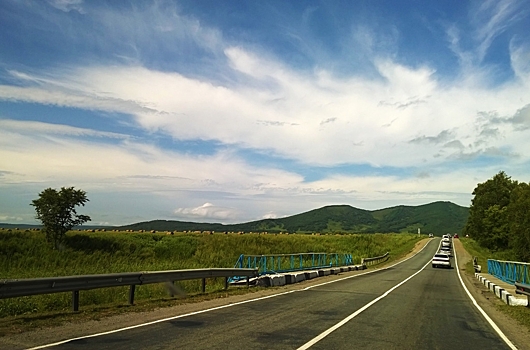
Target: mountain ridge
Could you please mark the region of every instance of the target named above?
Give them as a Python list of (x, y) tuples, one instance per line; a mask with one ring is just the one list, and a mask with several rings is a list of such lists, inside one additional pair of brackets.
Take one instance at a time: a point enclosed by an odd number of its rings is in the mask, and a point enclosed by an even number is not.
[(416, 233), (418, 228), (423, 232), (439, 235), (447, 233), (460, 233), (467, 220), (469, 208), (460, 206), (448, 201), (439, 201), (417, 206), (410, 206), (402, 205), (376, 210), (366, 210), (347, 205), (330, 205), (282, 218), (256, 220), (237, 224), (201, 223), (172, 220), (154, 220), (114, 227), (118, 229), (170, 231), (217, 231), (258, 232), (268, 231), (272, 233), (287, 232), (294, 232), (307, 233), (311, 232), (328, 233), (379, 233), (402, 232)]

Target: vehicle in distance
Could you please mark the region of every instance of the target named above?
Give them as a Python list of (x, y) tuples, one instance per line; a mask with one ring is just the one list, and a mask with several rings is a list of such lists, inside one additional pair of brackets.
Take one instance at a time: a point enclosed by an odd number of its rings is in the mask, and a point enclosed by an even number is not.
[(449, 256), (452, 256), (452, 250), (450, 246), (444, 246), (440, 247), (439, 253), (446, 254)]
[(458, 234), (454, 234), (453, 238), (459, 239), (457, 238), (459, 238)]
[(435, 236), (431, 233), (429, 233), (429, 238), (433, 238)]
[(433, 256), (432, 261), (432, 268), (441, 267), (451, 268), (451, 263), (449, 255), (445, 253), (437, 253)]

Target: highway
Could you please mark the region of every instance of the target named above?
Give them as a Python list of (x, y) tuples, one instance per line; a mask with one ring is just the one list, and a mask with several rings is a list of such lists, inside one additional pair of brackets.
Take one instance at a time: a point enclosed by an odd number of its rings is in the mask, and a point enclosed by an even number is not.
[(153, 324), (103, 335), (74, 340), (50, 348), (55, 349), (273, 349), (481, 349), (510, 349), (475, 307), (461, 285), (456, 269), (435, 269), (430, 266), (430, 260), (438, 247), (439, 239), (434, 239), (415, 256), (393, 267), (321, 285), (306, 287), (301, 282), (299, 290), (285, 292), (279, 295), (233, 305)]

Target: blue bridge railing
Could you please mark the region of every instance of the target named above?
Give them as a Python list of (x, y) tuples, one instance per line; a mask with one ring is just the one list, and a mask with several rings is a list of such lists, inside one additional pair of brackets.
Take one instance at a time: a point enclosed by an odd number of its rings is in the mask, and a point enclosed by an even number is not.
[(235, 268), (247, 268), (258, 269), (258, 275), (305, 270), (336, 266), (344, 266), (353, 264), (353, 259), (351, 254), (326, 253), (298, 253), (294, 254), (283, 254), (261, 255), (240, 255), (234, 267)]
[(503, 261), (488, 259), (487, 263), (488, 267), (488, 273), (503, 281), (508, 283), (513, 284), (517, 282), (525, 284), (530, 284), (530, 264), (528, 263), (517, 262), (507, 261)]

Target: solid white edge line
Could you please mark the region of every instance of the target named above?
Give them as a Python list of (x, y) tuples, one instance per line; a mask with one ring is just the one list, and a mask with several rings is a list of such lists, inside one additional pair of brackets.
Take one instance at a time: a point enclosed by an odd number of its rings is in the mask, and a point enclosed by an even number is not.
[(308, 349), (315, 344), (326, 337), (333, 332), (357, 316), (374, 304), (389, 295), (393, 291), (414, 277), (422, 271), (429, 265), (432, 263), (429, 260), (422, 268), (407, 278), (384, 293), (384, 294), (373, 300), (344, 319), (338, 323), (331, 327), (297, 349), (298, 350), (304, 350)]
[(28, 350), (34, 350), (57, 346), (70, 342), (85, 339), (106, 335), (150, 325), (173, 320), (199, 314), (217, 310), (234, 306), (284, 295), (296, 292), (305, 291), (320, 286), (372, 273), (388, 269), (400, 264), (412, 258), (421, 252), (432, 240), (431, 238), (418, 252), (411, 256), (388, 267), (373, 270), (359, 274), (350, 276), (335, 280), (326, 282), (301, 289), (284, 292), (267, 296), (234, 303), (212, 308), (175, 316), (140, 324), (131, 326), (108, 331), (94, 334), (77, 337), (55, 342), (26, 349)]
[(517, 348), (506, 336), (489, 316), (478, 304), (474, 297), (473, 297), (464, 283), (459, 270), (458, 263), (457, 254), (454, 248), (455, 263), (457, 272), (460, 282), (468, 296), (472, 301), (474, 305), (497, 333), (510, 348), (514, 350), (517, 350)]

